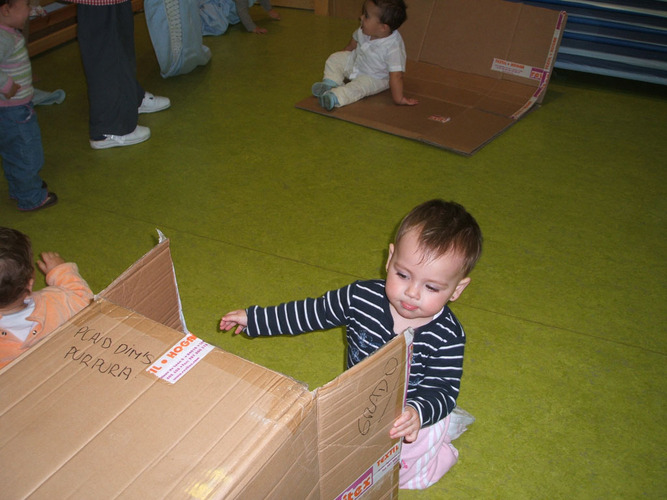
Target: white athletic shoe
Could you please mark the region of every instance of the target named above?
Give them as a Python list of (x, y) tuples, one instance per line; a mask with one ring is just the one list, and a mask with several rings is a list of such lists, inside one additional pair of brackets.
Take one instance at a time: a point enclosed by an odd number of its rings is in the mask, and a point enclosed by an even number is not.
[(138, 109), (139, 114), (148, 113), (152, 113), (156, 112), (161, 111), (170, 107), (170, 99), (166, 97), (155, 96), (149, 92), (145, 92), (145, 94), (141, 104)]
[(122, 136), (114, 135), (105, 135), (105, 139), (96, 141), (90, 140), (90, 144), (93, 149), (102, 149), (126, 146), (137, 144), (145, 141), (149, 139), (151, 134), (148, 127), (137, 125), (134, 131), (128, 134)]

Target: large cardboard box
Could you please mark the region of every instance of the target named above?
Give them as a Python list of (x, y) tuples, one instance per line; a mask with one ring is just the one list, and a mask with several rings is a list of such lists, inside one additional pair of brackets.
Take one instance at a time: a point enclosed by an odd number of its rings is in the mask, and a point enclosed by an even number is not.
[(168, 240), (164, 240), (109, 286), (93, 303), (37, 346), (0, 371), (0, 497), (9, 499), (30, 498), (174, 498), (311, 499), (396, 498), (400, 441), (389, 439), (389, 428), (402, 409), (405, 397), (406, 361), (410, 348), (410, 335), (400, 336), (366, 360), (321, 388), (310, 392), (302, 383), (209, 345), (187, 331), (181, 310)]
[[(566, 12), (499, 0), (407, 0), (409, 18), (399, 30), (405, 42), (408, 60), (404, 80), (404, 94), (420, 99), (417, 106), (398, 106), (393, 103), (390, 92), (386, 91), (329, 112), (320, 107), (316, 98), (310, 96), (295, 105), (300, 108), (420, 141), (470, 156), (542, 102), (545, 94), (567, 18)], [(359, 17), (362, 0), (331, 0), (331, 15), (343, 17)], [(348, 41), (341, 40), (341, 49)]]

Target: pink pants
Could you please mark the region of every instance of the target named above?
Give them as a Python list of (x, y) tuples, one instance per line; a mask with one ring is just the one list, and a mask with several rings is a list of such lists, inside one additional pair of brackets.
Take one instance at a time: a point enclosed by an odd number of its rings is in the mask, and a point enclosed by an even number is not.
[(452, 444), (447, 432), (449, 427), (451, 415), (446, 418), (420, 430), (417, 440), (412, 443), (402, 443), (401, 464), (399, 484), (400, 489), (425, 489), (436, 482), (457, 462), (458, 452)]

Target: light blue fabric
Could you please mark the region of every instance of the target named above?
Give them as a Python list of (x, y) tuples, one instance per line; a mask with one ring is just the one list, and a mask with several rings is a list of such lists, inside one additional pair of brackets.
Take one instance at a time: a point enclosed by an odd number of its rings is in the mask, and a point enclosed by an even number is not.
[(60, 104), (65, 100), (66, 94), (64, 90), (60, 89), (51, 92), (45, 91), (35, 88), (32, 101), (34, 105), (45, 105)]
[(211, 56), (210, 49), (202, 44), (202, 22), (200, 17), (198, 0), (144, 0), (144, 7), (147, 25), (163, 78), (188, 73), (198, 66), (207, 64)]
[[(200, 12), (202, 24), (202, 32), (204, 36), (211, 35), (220, 35), (226, 32), (230, 24), (231, 25), (237, 24), (241, 21), (238, 15), (234, 0), (199, 0)], [(256, 2), (253, 0), (248, 1), (250, 7)]]
[(234, 23), (229, 21), (231, 17), (236, 16), (236, 22), (240, 22), (236, 13), (236, 9), (233, 0), (200, 0), (200, 13), (202, 24), (202, 33), (204, 36), (209, 35), (220, 35), (226, 32), (229, 25)]

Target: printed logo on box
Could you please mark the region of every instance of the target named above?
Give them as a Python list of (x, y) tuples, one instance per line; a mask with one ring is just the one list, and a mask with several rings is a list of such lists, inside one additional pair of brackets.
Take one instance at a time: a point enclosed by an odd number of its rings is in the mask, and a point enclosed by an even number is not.
[(175, 344), (172, 348), (153, 363), (146, 371), (155, 375), (159, 378), (173, 384), (177, 381), (205, 357), (215, 347), (200, 339), (194, 335), (188, 334), (182, 340)]
[(366, 471), (337, 497), (335, 500), (355, 500), (361, 497), (388, 472), (392, 470), (393, 466), (398, 463), (400, 458), (401, 442), (399, 441), (385, 453)]

